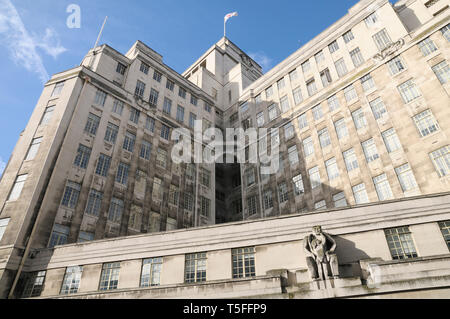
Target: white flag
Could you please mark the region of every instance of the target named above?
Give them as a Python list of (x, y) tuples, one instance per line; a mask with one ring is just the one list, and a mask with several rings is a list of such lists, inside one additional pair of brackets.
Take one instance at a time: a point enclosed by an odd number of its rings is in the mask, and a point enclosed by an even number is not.
[(237, 16), (238, 16), (238, 12), (232, 12), (234, 13), (230, 13), (226, 15), (224, 19), (225, 23), (232, 17)]

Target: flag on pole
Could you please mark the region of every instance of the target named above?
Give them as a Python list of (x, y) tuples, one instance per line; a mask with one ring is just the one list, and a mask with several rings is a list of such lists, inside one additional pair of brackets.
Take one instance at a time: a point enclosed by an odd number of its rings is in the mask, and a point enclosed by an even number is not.
[(224, 19), (225, 23), (232, 17), (237, 16), (238, 16), (238, 12), (232, 12), (234, 13), (230, 13), (226, 15)]

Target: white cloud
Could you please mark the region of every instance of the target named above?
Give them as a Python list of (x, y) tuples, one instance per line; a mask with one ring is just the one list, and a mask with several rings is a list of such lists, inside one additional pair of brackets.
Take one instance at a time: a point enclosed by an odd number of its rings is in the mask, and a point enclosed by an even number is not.
[(0, 156), (0, 177), (1, 177), (6, 166), (6, 164)]
[(37, 73), (42, 81), (46, 82), (49, 77), (42, 60), (36, 49), (39, 48), (54, 58), (67, 50), (59, 44), (59, 40), (55, 31), (47, 27), (45, 35), (40, 39), (35, 36), (31, 36), (26, 29), (23, 22), (14, 6), (10, 0), (0, 0), (0, 43), (7, 47), (10, 52), (11, 58), (16, 64), (22, 66), (31, 72)]
[(264, 52), (258, 52), (254, 53), (249, 53), (249, 56), (255, 61), (262, 67), (264, 72), (266, 72), (272, 68), (272, 66), (273, 60), (267, 56)]

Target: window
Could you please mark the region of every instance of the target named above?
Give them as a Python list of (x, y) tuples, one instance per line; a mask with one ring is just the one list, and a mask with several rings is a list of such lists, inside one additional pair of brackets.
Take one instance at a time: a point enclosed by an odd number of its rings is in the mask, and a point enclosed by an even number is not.
[(188, 193), (184, 193), (184, 209), (185, 209), (189, 211), (193, 211), (193, 195)]
[(339, 46), (336, 40), (334, 41), (330, 44), (329, 45), (328, 47), (331, 54), (337, 51), (338, 49), (339, 51)]
[(68, 236), (70, 231), (70, 229), (68, 226), (64, 226), (56, 224), (55, 224), (53, 228), (49, 243), (49, 248), (52, 248), (57, 246), (64, 245), (67, 243)]
[(1, 219), (0, 222), (0, 242), (2, 239), (8, 224), (10, 220), (11, 219), (7, 218), (5, 219)]
[(442, 34), (447, 40), (448, 41), (450, 42), (450, 24), (447, 25), (441, 29)]
[(382, 136), (387, 149), (388, 153), (391, 153), (399, 149), (402, 147), (395, 130), (396, 129), (392, 128), (382, 133)]
[(100, 156), (98, 160), (96, 170), (96, 174), (105, 177), (107, 177), (108, 172), (110, 167), (111, 161), (111, 157), (108, 156), (103, 154), (100, 154)]
[(360, 109), (356, 110), (357, 111), (352, 112), (352, 116), (355, 126), (357, 130), (361, 129), (367, 126), (367, 121), (366, 119), (363, 111), (361, 107)]
[(19, 199), (20, 196), (25, 183), (28, 177), (28, 174), (24, 174), (17, 177), (13, 186), (11, 192), (9, 196), (8, 201), (14, 201), (18, 199)]
[(159, 202), (163, 200), (163, 181), (159, 178), (155, 177), (153, 182), (152, 197), (153, 200)]
[(450, 221), (445, 221), (443, 222), (439, 222), (439, 226), (440, 228), (445, 241), (446, 242), (449, 249), (450, 249)]
[(343, 34), (343, 38), (345, 43), (348, 43), (354, 39), (354, 36), (351, 30), (347, 31), (347, 32)]
[(379, 200), (382, 201), (392, 199), (393, 197), (392, 191), (389, 183), (386, 174), (382, 174), (372, 179), (373, 180)]
[(353, 63), (355, 67), (359, 67), (360, 65), (364, 63), (364, 59), (361, 52), (359, 48), (353, 49), (350, 53), (351, 58)]
[(190, 112), (189, 122), (189, 126), (190, 128), (194, 128), (195, 126), (195, 122), (197, 119), (195, 114), (191, 113)]
[(89, 148), (85, 146), (80, 144), (78, 149), (77, 154), (75, 158), (74, 165), (83, 169), (86, 169), (90, 158), (91, 152), (91, 148)]
[(294, 137), (295, 136), (295, 132), (293, 123), (291, 122), (284, 126), (285, 135), (285, 139), (288, 140)]
[(335, 62), (335, 66), (339, 77), (342, 77), (348, 73), (347, 66), (346, 68), (345, 62), (343, 58), (342, 58)]
[(206, 282), (206, 264), (207, 260), (206, 253), (197, 253), (193, 254), (187, 254), (185, 257), (185, 283), (191, 283)]
[(155, 126), (155, 119), (151, 117), (147, 116), (146, 121), (145, 127), (148, 131), (153, 132), (154, 132)]
[(60, 95), (64, 86), (64, 82), (57, 82), (52, 92), (51, 97), (56, 97)]
[(371, 14), (364, 20), (368, 28), (376, 24), (379, 20), (378, 16), (376, 12), (374, 12)]
[(272, 97), (273, 93), (273, 88), (272, 86), (270, 87), (265, 90), (267, 100), (268, 99), (271, 97)]
[(170, 116), (171, 112), (172, 102), (170, 99), (166, 98), (164, 100), (163, 109), (163, 113), (165, 113), (165, 114)]
[(324, 128), (318, 132), (318, 135), (321, 147), (324, 148), (325, 148), (330, 145), (331, 145), (331, 141), (329, 133), (327, 128)]
[(293, 94), (295, 105), (299, 105), (303, 100), (302, 91), (301, 93), (301, 88), (299, 87), (293, 91)]
[(315, 189), (321, 186), (321, 180), (319, 170), (319, 169), (317, 166), (310, 169), (309, 168), (309, 173), (311, 185), (312, 189)]
[(260, 127), (264, 125), (265, 121), (265, 119), (264, 112), (261, 112), (257, 114), (257, 118), (256, 119), (258, 128), (259, 127)]
[(323, 113), (321, 105), (318, 105), (312, 108), (312, 110), (313, 116), (316, 122), (317, 121), (319, 120), (323, 117)]
[(100, 282), (99, 290), (101, 291), (114, 290), (118, 288), (119, 275), (120, 269), (120, 263), (107, 263), (103, 265)]
[(208, 111), (206, 112), (211, 113), (212, 109), (211, 103), (210, 105), (209, 103), (205, 101), (204, 103), (204, 107), (205, 111)]
[(261, 103), (262, 101), (262, 96), (260, 93), (259, 95), (255, 97), (255, 104), (257, 105)]
[(123, 146), (123, 149), (132, 153), (134, 150), (135, 143), (136, 139), (136, 135), (132, 133), (127, 131), (125, 135)]
[(152, 88), (150, 93), (149, 102), (150, 106), (155, 107), (156, 107), (158, 102), (159, 92)]
[(343, 153), (344, 160), (347, 168), (348, 173), (349, 172), (359, 167), (356, 154), (353, 148), (348, 150)]
[(76, 242), (81, 243), (86, 242), (93, 241), (95, 236), (94, 233), (86, 232), (81, 231), (79, 234), (78, 241)]
[(271, 145), (278, 145), (280, 142), (279, 132), (278, 129), (271, 129)]
[(113, 105), (112, 112), (118, 114), (118, 115), (122, 115), (124, 107), (124, 103), (122, 101), (115, 99)]
[(169, 194), (169, 204), (176, 206), (178, 206), (179, 196), (179, 194), (178, 187), (174, 185), (170, 185)]
[(362, 145), (367, 162), (369, 163), (379, 158), (379, 155), (376, 147), (375, 142), (373, 138), (370, 139), (362, 143)]
[(156, 158), (156, 162), (157, 166), (159, 166), (165, 169), (167, 166), (167, 151), (166, 151), (162, 149), (158, 148), (157, 151)]
[(190, 103), (195, 106), (199, 105), (198, 104), (198, 98), (191, 94), (191, 96)]
[(298, 117), (299, 128), (300, 130), (304, 128), (308, 127), (308, 125), (306, 113)]
[(388, 245), (393, 259), (396, 260), (414, 258), (418, 257), (418, 255), (415, 248), (413, 239), (408, 226), (403, 227), (399, 227), (385, 230), (385, 234)]
[(268, 110), (269, 114), (269, 122), (272, 121), (278, 117), (278, 111), (275, 104), (271, 104), (273, 105), (269, 106)]
[(416, 189), (418, 186), (415, 177), (409, 164), (407, 163), (395, 169), (398, 178), (403, 191), (404, 192), (405, 192)]
[(43, 126), (47, 125), (50, 121), (54, 112), (55, 108), (55, 105), (51, 105), (53, 106), (47, 106), (42, 117), (41, 121), (39, 125)]
[(162, 262), (163, 262), (162, 258), (151, 258), (143, 260), (140, 285), (141, 288), (147, 287), (160, 286), (160, 277), (162, 266)]
[(81, 276), (83, 273), (83, 267), (68, 267), (66, 270), (66, 275), (65, 273), (63, 283), (62, 285), (60, 294), (62, 295), (66, 295), (75, 294), (77, 293), (79, 288), (80, 288)]
[(113, 197), (109, 208), (108, 217), (108, 221), (116, 223), (120, 223), (121, 221), (124, 207), (124, 203), (123, 200)]
[(140, 111), (132, 107), (131, 106), (130, 115), (130, 121), (136, 124), (138, 124), (140, 116)]
[(285, 79), (283, 78), (281, 79), (277, 82), (278, 90), (280, 90), (284, 89), (286, 85), (285, 84)]
[(353, 85), (350, 85), (344, 89), (344, 94), (345, 98), (348, 103), (358, 98), (358, 96), (355, 89)]
[(233, 276), (234, 279), (238, 278), (242, 278), (255, 277), (256, 274), (255, 269), (255, 250), (254, 246), (249, 248), (232, 249), (232, 254)]
[(99, 125), (100, 121), (100, 117), (97, 116), (91, 113), (89, 113), (88, 119), (84, 129), (85, 133), (95, 136), (97, 132)]
[(327, 208), (326, 203), (326, 201), (324, 200), (320, 201), (315, 203), (315, 208), (313, 209), (318, 210), (322, 210)]
[(349, 136), (348, 130), (346, 125), (345, 123), (345, 119), (343, 118), (334, 123), (334, 124), (339, 141), (345, 137)]
[(85, 213), (91, 215), (95, 216), (99, 216), (103, 195), (102, 193), (92, 189), (89, 194), (88, 201), (86, 207)]
[(289, 73), (289, 77), (291, 82), (293, 82), (298, 79), (298, 74), (297, 70), (293, 70), (293, 71)]
[(323, 51), (321, 51), (316, 54), (315, 55), (315, 59), (317, 64), (318, 64), (325, 60), (325, 55), (324, 57)]
[(172, 81), (168, 79), (167, 78), (166, 85), (166, 89), (167, 89), (173, 92), (174, 90), (175, 83)]
[(317, 91), (317, 86), (316, 88), (315, 80), (313, 79), (311, 79), (306, 83), (307, 89), (309, 96), (313, 96)]
[(338, 208), (340, 207), (344, 207), (348, 206), (347, 200), (346, 199), (344, 191), (333, 196), (334, 207)]
[(210, 187), (211, 176), (211, 172), (208, 170), (204, 168), (201, 168), (200, 175), (200, 181), (203, 186)]
[(387, 114), (387, 111), (383, 102), (381, 98), (377, 98), (369, 103), (370, 106), (375, 119), (378, 120), (382, 118), (384, 114)]
[(118, 63), (116, 68), (116, 72), (122, 75), (124, 75), (125, 72), (127, 67), (123, 64), (119, 62)]
[(254, 170), (255, 169), (251, 168), (247, 170), (246, 169), (245, 176), (247, 183), (247, 187), (251, 186), (255, 184), (255, 175)]
[(327, 87), (332, 81), (332, 79), (328, 68), (327, 68), (321, 72), (320, 71), (320, 75), (323, 87)]
[(442, 62), (432, 67), (433, 72), (435, 73), (441, 84), (444, 84), (449, 82), (450, 80), (450, 68), (447, 62), (448, 61), (442, 61)]
[(281, 98), (280, 102), (281, 108), (282, 113), (285, 113), (289, 111), (290, 110), (290, 106), (288, 97), (287, 96), (283, 96), (285, 97)]
[(358, 205), (361, 204), (369, 203), (369, 201), (365, 186), (365, 184), (363, 183), (358, 185), (357, 185), (352, 188), (356, 204)]
[(267, 210), (273, 208), (273, 197), (272, 190), (268, 190), (264, 191), (263, 195), (264, 209)]
[(247, 199), (248, 215), (251, 216), (255, 215), (257, 212), (257, 198), (256, 196), (252, 196), (248, 198)]
[(307, 73), (309, 70), (310, 72), (311, 66), (309, 59), (308, 61), (306, 61), (301, 65), (303, 73)]
[(375, 34), (373, 37), (375, 43), (380, 51), (384, 50), (387, 47), (391, 44), (391, 40), (385, 28)]
[(111, 123), (108, 123), (106, 130), (105, 136), (104, 140), (113, 144), (115, 144), (119, 130), (119, 127)]
[(302, 176), (301, 174), (298, 175), (293, 178), (294, 190), (295, 197), (296, 196), (300, 196), (298, 195), (304, 194), (305, 191)]
[(328, 175), (328, 177), (330, 181), (335, 179), (339, 177), (339, 169), (336, 160), (336, 158), (333, 158), (325, 162)]
[(186, 97), (186, 93), (187, 93), (185, 89), (181, 87), (179, 87), (179, 96), (183, 98), (184, 100)]
[(36, 156), (43, 139), (42, 137), (38, 137), (40, 138), (35, 138), (33, 139), (26, 156), (25, 161), (29, 161), (34, 159)]
[(202, 196), (200, 196), (201, 202), (201, 207), (200, 214), (205, 217), (207, 217), (209, 218), (211, 214), (211, 200)]
[(68, 180), (65, 190), (61, 204), (61, 206), (66, 207), (70, 209), (74, 209), (76, 207), (81, 188), (80, 184), (69, 181)]
[(146, 160), (150, 160), (151, 150), (152, 146), (150, 142), (144, 140), (141, 145), (140, 153), (140, 157)]
[(314, 147), (312, 137), (309, 137), (303, 140), (303, 145), (305, 156), (306, 157), (310, 156), (310, 155), (314, 154)]
[(418, 129), (421, 136), (422, 137), (428, 136), (429, 135), (439, 130), (440, 128), (438, 123), (432, 113), (431, 110), (427, 110), (417, 115), (413, 118), (417, 128)]
[(40, 272), (35, 272), (27, 276), (26, 275), (25, 283), (22, 295), (22, 298), (27, 298), (38, 297), (40, 296), (44, 286), (45, 277), (46, 275), (46, 271), (38, 271)]
[(442, 148), (435, 151), (430, 154), (430, 157), (433, 162), (438, 173), (439, 177), (443, 177), (449, 175), (450, 171), (450, 146), (446, 146)]
[(116, 177), (116, 182), (125, 185), (127, 185), (129, 173), (130, 166), (126, 164), (122, 163), (120, 163), (118, 167), (118, 169)]
[(427, 56), (432, 53), (438, 50), (437, 49), (437, 48), (433, 42), (430, 38), (426, 38), (418, 44), (419, 48), (424, 56)]
[(288, 154), (289, 160), (291, 165), (294, 165), (298, 163), (299, 161), (299, 157), (297, 148), (296, 144), (288, 149)]
[(371, 75), (369, 74), (368, 74), (361, 78), (361, 83), (364, 91), (366, 92), (375, 87), (375, 83)]
[(405, 103), (408, 103), (412, 101), (421, 96), (421, 95), (412, 79), (406, 82), (397, 87)]
[(94, 104), (98, 105), (103, 107), (105, 103), (107, 95), (106, 93), (100, 90), (97, 90), (94, 102)]
[(141, 98), (143, 98), (145, 91), (146, 84), (138, 80), (136, 86), (135, 91), (135, 95)]
[(153, 79), (158, 82), (160, 83), (162, 78), (162, 74), (159, 71), (155, 70), (153, 75)]
[(149, 66), (143, 62), (141, 62), (140, 71), (147, 75), (149, 71)]
[(396, 57), (388, 62), (388, 65), (391, 75), (395, 75), (406, 69), (405, 65), (401, 57), (399, 56)]

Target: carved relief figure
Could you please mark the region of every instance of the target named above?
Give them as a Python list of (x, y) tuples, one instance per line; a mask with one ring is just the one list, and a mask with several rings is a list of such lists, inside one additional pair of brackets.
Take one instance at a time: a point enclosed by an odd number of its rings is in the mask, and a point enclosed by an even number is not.
[(307, 263), (310, 274), (313, 280), (324, 280), (328, 277), (339, 278), (338, 260), (335, 252), (336, 246), (336, 242), (329, 234), (322, 232), (321, 226), (317, 226), (313, 228), (313, 232), (304, 238), (304, 248)]

